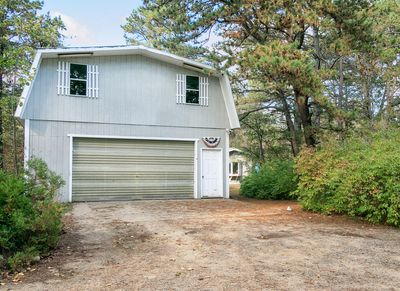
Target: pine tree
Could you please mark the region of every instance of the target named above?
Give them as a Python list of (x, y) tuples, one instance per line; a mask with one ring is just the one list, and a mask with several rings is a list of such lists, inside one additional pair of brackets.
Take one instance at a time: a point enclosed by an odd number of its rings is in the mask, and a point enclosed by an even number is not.
[(60, 32), (64, 27), (62, 22), (59, 17), (52, 18), (49, 14), (40, 14), (39, 12), (43, 5), (42, 1), (30, 0), (0, 0), (0, 110), (0, 168), (12, 171), (17, 171), (22, 162), (23, 148), (22, 127), (14, 118), (14, 112), (23, 87), (30, 80), (29, 71), (36, 48), (43, 47), (55, 47), (60, 45), (62, 37)]

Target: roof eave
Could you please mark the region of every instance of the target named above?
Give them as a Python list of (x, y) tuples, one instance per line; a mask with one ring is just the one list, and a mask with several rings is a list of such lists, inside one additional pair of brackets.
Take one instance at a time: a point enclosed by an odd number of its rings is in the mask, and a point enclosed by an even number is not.
[(23, 119), (23, 116), (27, 101), (29, 95), (36, 77), (37, 73), (37, 69), (39, 68), (42, 57), (42, 52), (38, 49), (34, 58), (30, 71), (29, 75), (32, 76), (32, 80), (25, 85), (24, 87), (14, 115), (16, 118)]
[(42, 53), (42, 58), (54, 58), (70, 56), (68, 57), (74, 57), (74, 54), (84, 54), (91, 53), (91, 56), (122, 55), (131, 54), (139, 54), (164, 61), (166, 62), (185, 67), (185, 66), (190, 69), (202, 71), (207, 71), (212, 74), (218, 76), (220, 75), (214, 67), (186, 58), (178, 56), (162, 51), (153, 48), (149, 48), (141, 45), (137, 46), (109, 47), (94, 47), (72, 48), (44, 49), (37, 50)]
[(229, 80), (227, 74), (222, 74), (220, 77), (220, 83), (223, 96), (224, 97), (225, 105), (228, 116), (230, 127), (230, 129), (236, 129), (240, 128), (240, 125), (239, 120), (234, 102), (234, 100)]

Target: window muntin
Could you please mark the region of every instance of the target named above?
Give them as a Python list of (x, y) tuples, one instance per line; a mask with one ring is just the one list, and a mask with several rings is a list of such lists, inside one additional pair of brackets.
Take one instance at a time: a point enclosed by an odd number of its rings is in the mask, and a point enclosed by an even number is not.
[(199, 81), (199, 77), (195, 76), (186, 76), (186, 103), (193, 104), (199, 104)]
[(87, 65), (74, 64), (70, 64), (70, 93), (71, 95), (75, 95), (86, 96), (87, 94)]

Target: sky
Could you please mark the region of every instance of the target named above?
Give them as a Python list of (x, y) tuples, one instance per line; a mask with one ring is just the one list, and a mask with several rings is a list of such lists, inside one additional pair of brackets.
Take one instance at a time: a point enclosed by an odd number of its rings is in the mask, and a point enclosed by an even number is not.
[(43, 13), (49, 12), (53, 16), (60, 16), (65, 24), (67, 30), (62, 32), (66, 37), (64, 41), (64, 46), (82, 46), (105, 45), (122, 45), (126, 44), (121, 26), (126, 23), (125, 19), (129, 16), (133, 9), (137, 8), (143, 2), (139, 0), (44, 0)]

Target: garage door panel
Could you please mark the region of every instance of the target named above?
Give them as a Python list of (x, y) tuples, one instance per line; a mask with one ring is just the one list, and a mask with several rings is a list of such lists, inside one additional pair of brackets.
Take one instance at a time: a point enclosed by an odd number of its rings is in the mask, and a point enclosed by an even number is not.
[(119, 139), (101, 139), (75, 138), (73, 145), (73, 160), (72, 193), (73, 201), (131, 200), (136, 199), (170, 199), (193, 198), (194, 176), (194, 142), (178, 141), (123, 140)]
[(145, 172), (133, 171), (109, 173), (106, 174), (102, 171), (92, 171), (94, 172), (86, 171), (75, 171), (75, 175), (74, 180), (76, 181), (80, 180), (85, 181), (94, 179), (101, 180), (121, 180), (123, 181), (128, 179), (135, 180), (159, 180), (160, 176), (164, 179), (173, 180), (181, 180), (193, 182), (193, 175), (189, 172), (178, 172), (164, 173), (160, 174), (159, 172)]
[(158, 189), (162, 189), (165, 187), (172, 187), (171, 191), (179, 190), (179, 187), (185, 187), (190, 190), (189, 188), (192, 187), (192, 181), (177, 181), (179, 180), (171, 181), (154, 180), (132, 181), (122, 181), (102, 180), (96, 181), (96, 185), (93, 185), (93, 183), (87, 182), (80, 182), (78, 186), (75, 187), (76, 190), (81, 190), (88, 189), (90, 192), (93, 189), (114, 189), (117, 191), (122, 191), (128, 189), (132, 189), (136, 191), (142, 189), (147, 189), (151, 188)]
[[(106, 158), (101, 156), (96, 157), (98, 158), (94, 157), (89, 159), (87, 158), (74, 158), (75, 165), (95, 165), (93, 164), (99, 165), (104, 164), (108, 165), (113, 164), (117, 164), (134, 166), (141, 165), (179, 165), (177, 164), (186, 165), (189, 163), (193, 162), (193, 158), (180, 158), (170, 157), (166, 158), (162, 157), (163, 158), (157, 157), (137, 157), (133, 158), (125, 157), (111, 156)], [(78, 152), (73, 154), (79, 154)]]
[[(166, 152), (171, 151), (179, 150), (182, 152), (190, 152), (190, 148), (187, 147), (188, 144), (193, 144), (192, 142), (182, 141), (151, 141), (151, 145), (148, 140), (134, 140), (136, 146), (132, 147), (132, 139), (96, 139), (85, 139), (81, 138), (79, 144), (76, 144), (75, 150), (79, 151), (96, 152), (107, 151), (108, 149), (112, 149), (118, 151), (118, 153), (131, 152), (143, 151), (147, 152), (153, 150), (158, 153), (159, 148), (163, 147)], [(168, 143), (168, 148), (164, 147)], [(105, 140), (108, 142), (104, 143)]]
[[(126, 193), (128, 194), (116, 195), (108, 194), (107, 196), (81, 195), (73, 201), (78, 202), (99, 201), (121, 201), (142, 200), (162, 200), (166, 199), (164, 194), (157, 195), (141, 194), (132, 194)], [(188, 199), (187, 195), (185, 194), (174, 194), (174, 196), (171, 195), (169, 199)]]
[[(83, 174), (86, 172), (94, 173), (92, 172), (126, 172), (149, 173), (153, 172), (156, 173), (178, 173), (193, 172), (193, 165), (181, 164), (152, 164), (131, 164), (114, 162), (106, 163), (99, 164), (86, 161), (81, 163), (76, 161), (73, 169), (75, 173), (79, 172)], [(111, 167), (115, 167), (116, 169), (112, 171), (109, 171)]]
[(187, 192), (191, 190), (187, 187), (176, 188), (172, 190), (155, 188), (155, 187), (142, 188), (138, 189), (131, 188), (119, 189), (111, 188), (97, 188), (87, 189), (87, 188), (80, 190), (80, 195), (75, 197), (74, 201), (89, 201), (124, 200), (153, 199), (188, 199)]
[(118, 156), (116, 155), (125, 156), (168, 156), (173, 155), (181, 157), (189, 157), (193, 155), (190, 152), (190, 150), (177, 148), (175, 149), (165, 149), (161, 154), (156, 148), (155, 150), (147, 149), (138, 150), (134, 148), (130, 149), (126, 149), (122, 150), (117, 148), (104, 148), (100, 150), (81, 149), (79, 150), (75, 149), (75, 151), (83, 155), (95, 155), (100, 154), (106, 156)]

